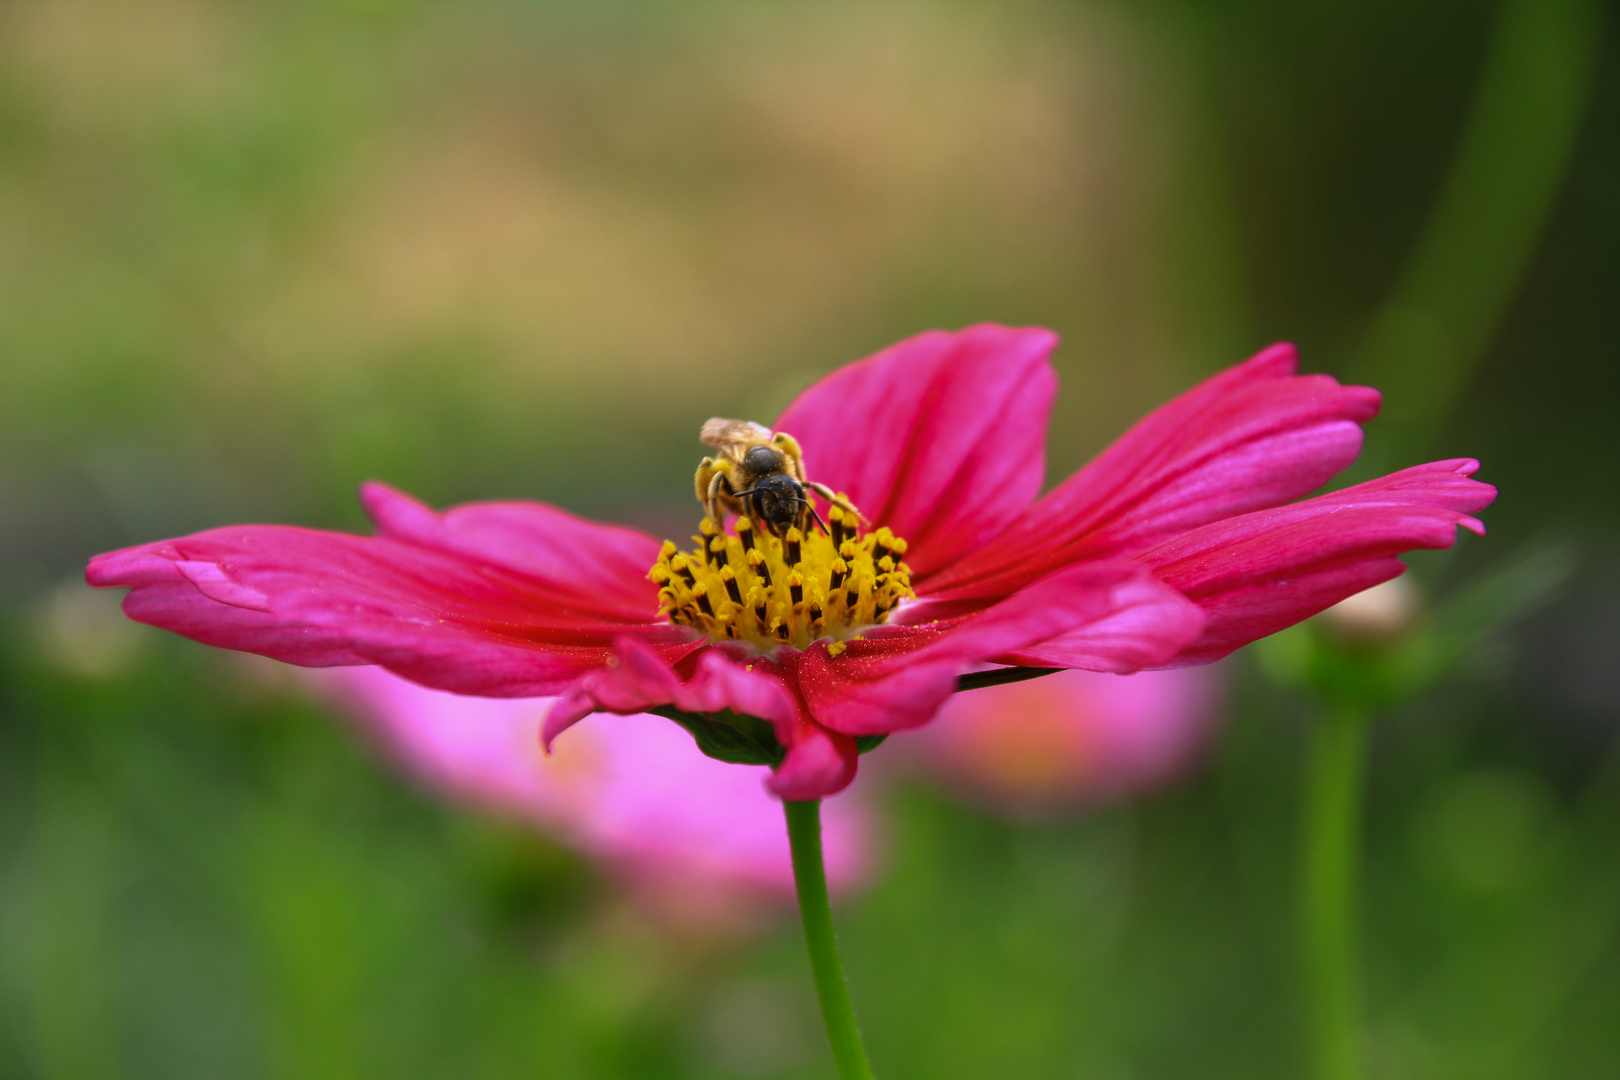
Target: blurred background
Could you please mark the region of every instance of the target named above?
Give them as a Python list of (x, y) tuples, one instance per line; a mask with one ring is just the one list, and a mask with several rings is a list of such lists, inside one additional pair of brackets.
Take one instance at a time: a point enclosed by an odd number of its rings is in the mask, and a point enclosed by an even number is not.
[[(1592, 0), (1278, 0), (475, 3), (6, 0), (0, 27), (0, 1078), (829, 1077), (800, 931), (789, 909), (733, 932), (649, 915), (575, 848), (416, 788), (283, 672), (126, 623), (79, 576), (93, 552), (227, 523), (268, 520), (363, 531), (355, 486), (378, 477), (434, 503), (522, 496), (684, 537), (698, 424), (712, 413), (766, 420), (819, 375), (914, 332), (986, 320), (1051, 326), (1063, 335), (1048, 476), (1062, 478), (1160, 401), (1279, 338), (1299, 343), (1306, 368), (1376, 383), (1390, 395), (1356, 476), (1432, 458), (1477, 455), (1502, 492), (1484, 538), (1411, 560), (1421, 597), (1436, 603), (1552, 544), (1576, 569), (1473, 649), (1448, 681), (1389, 710), (1374, 732), (1361, 910), (1368, 1073), (1387, 1078), (1620, 1076), (1620, 567), (1614, 403), (1620, 388), (1620, 16)], [(1301, 742), (1315, 705), (1241, 655), (1225, 665), (1224, 718), (1197, 767), (1149, 794), (1013, 816), (907, 771), (863, 768), (862, 788), (885, 822), (870, 880), (837, 910), (853, 996), (881, 1077), (1294, 1077), (1305, 1068), (1294, 909)]]

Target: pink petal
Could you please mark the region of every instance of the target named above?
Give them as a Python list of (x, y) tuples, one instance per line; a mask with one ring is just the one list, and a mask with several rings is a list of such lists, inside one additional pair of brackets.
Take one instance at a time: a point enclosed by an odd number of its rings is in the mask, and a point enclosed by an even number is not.
[(855, 777), (857, 751), (852, 738), (822, 729), (805, 714), (791, 688), (798, 659), (790, 652), (782, 658), (787, 667), (761, 658), (731, 658), (722, 647), (707, 648), (675, 670), (656, 653), (632, 639), (625, 640), (611, 665), (585, 675), (553, 704), (541, 731), (547, 748), (564, 731), (593, 712), (633, 713), (668, 704), (692, 713), (713, 713), (725, 710), (769, 720), (787, 755), (768, 783), (771, 791), (783, 799), (796, 800), (827, 797), (844, 789)]
[(1457, 525), (1482, 533), (1484, 526), (1468, 515), (1489, 505), (1496, 495), (1494, 487), (1468, 479), (1478, 468), (1477, 461), (1458, 459), (1427, 464), (1288, 506), (1245, 515), (1199, 528), (1165, 543), (1142, 556), (1163, 579), (1199, 604), (1208, 619), (1202, 638), (1177, 658), (1177, 664), (1206, 662), (1312, 615), (1356, 592), (1398, 575), (1404, 568), (1393, 556), (1409, 550), (1447, 548), (1454, 542)]
[[(1191, 603), (1138, 567), (1112, 565), (1071, 567), (991, 607), (936, 630), (927, 625), (881, 628), (847, 644), (846, 652), (833, 657), (824, 642), (807, 649), (797, 669), (799, 690), (818, 724), (852, 735), (885, 733), (921, 725), (930, 719), (955, 688), (958, 675), (970, 665), (983, 662), (1022, 663), (1024, 656), (1040, 656), (1038, 647), (1050, 641), (1060, 656), (1073, 654), (1123, 668), (1126, 656), (1142, 664), (1163, 664), (1196, 637), (1203, 621)], [(1100, 629), (1091, 639), (1069, 637), (1089, 627), (1103, 627), (1129, 613), (1113, 632), (1126, 646), (1110, 651), (1110, 632)]]
[[(598, 859), (655, 900), (677, 893), (722, 919), (760, 892), (791, 897), (793, 877), (780, 807), (763, 786), (768, 769), (727, 764), (702, 756), (686, 733), (664, 718), (644, 714), (619, 717), (574, 735), (550, 757), (541, 752), (537, 730), (552, 698), (494, 699), (460, 696), (427, 689), (371, 666), (320, 672), (315, 684), (359, 716), (403, 766), (445, 795), (524, 820)], [(837, 890), (857, 885), (868, 867), (869, 813), (859, 801), (844, 799), (827, 807), (825, 842), (830, 883)]]
[(935, 720), (905, 742), (958, 790), (962, 789), (1004, 811), (1019, 815), (1048, 812), (1071, 804), (1125, 796), (1165, 783), (1184, 771), (1204, 748), (1214, 723), (1221, 679), (1216, 668), (1199, 667), (1119, 676), (1086, 671), (1064, 671), (1052, 676), (953, 695)]
[(558, 603), (614, 621), (642, 622), (658, 607), (656, 586), (646, 576), (658, 555), (659, 541), (630, 529), (587, 521), (539, 502), (497, 502), (466, 504), (438, 513), (418, 501), (381, 483), (367, 482), (359, 491), (362, 503), (382, 534), (505, 568), (534, 580), (555, 596)]
[(751, 667), (731, 659), (719, 648), (703, 648), (696, 654), (684, 679), (662, 655), (633, 638), (624, 638), (607, 664), (583, 675), (559, 697), (547, 716), (541, 735), (548, 750), (559, 734), (593, 712), (636, 713), (660, 706), (672, 706), (686, 712), (709, 713), (729, 710), (771, 721), (780, 731), (795, 724), (801, 712), (774, 665), (760, 660)]
[(787, 751), (783, 762), (773, 773), (767, 784), (771, 792), (785, 801), (802, 801), (825, 798), (843, 791), (853, 780), (857, 771), (858, 751), (855, 741), (851, 736), (829, 730), (806, 718), (795, 722), (793, 733), (784, 741)]
[(1062, 565), (1080, 560), (1132, 556), (1187, 530), (1229, 517), (1279, 505), (1309, 493), (1354, 461), (1363, 442), (1359, 424), (1376, 415), (1380, 398), (1374, 389), (1341, 386), (1327, 375), (1296, 376), (1297, 358), (1292, 345), (1275, 345), (1243, 364), (1223, 372), (1150, 414), (1094, 461), (1042, 499), (992, 543), (929, 583), (929, 594), (943, 598), (1002, 596)]
[[(289, 624), (255, 606), (237, 606), (211, 601), (185, 573), (176, 554), (163, 557), (138, 548), (95, 557), (86, 573), (91, 585), (132, 587), (121, 607), (135, 621), (158, 626), (209, 645), (241, 649), (310, 668), (371, 663), (354, 649), (341, 631), (317, 626)], [(193, 565), (192, 576), (201, 576)]]
[(86, 570), (90, 585), (132, 588), (123, 605), (131, 617), (216, 646), (240, 649), (311, 667), (374, 662), (423, 684), (459, 692), (501, 696), (526, 696), (558, 690), (610, 657), (615, 640), (636, 634), (677, 658), (695, 646), (689, 631), (650, 621), (651, 610), (637, 623), (607, 620), (601, 613), (573, 609), (552, 589), (505, 569), (403, 541), (276, 526), (245, 526), (217, 530), (97, 556)]
[(1048, 359), (1058, 340), (1050, 331), (981, 325), (955, 333), (936, 331), (908, 339), (819, 381), (788, 408), (775, 425), (801, 442), (808, 476), (846, 494), (875, 524), (886, 524), (910, 542), (914, 582), (919, 583), (997, 535), (1036, 497), (1043, 483), (1046, 425), (1057, 382)]
[(997, 658), (997, 663), (1085, 669), (1089, 671), (1124, 674), (1163, 664), (1168, 641), (1189, 643), (1198, 639), (1206, 622), (1204, 613), (1182, 594), (1145, 575), (1122, 583), (1113, 594), (1114, 609), (1109, 614), (1028, 648)]

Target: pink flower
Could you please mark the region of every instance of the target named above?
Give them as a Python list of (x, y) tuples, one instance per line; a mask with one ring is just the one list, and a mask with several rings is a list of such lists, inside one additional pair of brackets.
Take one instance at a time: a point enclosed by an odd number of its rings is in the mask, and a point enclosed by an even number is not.
[[(552, 698), (498, 699), (461, 696), (420, 686), (372, 665), (311, 672), (315, 687), (357, 715), (402, 765), (444, 794), (531, 824), (601, 861), (637, 895), (653, 899), (662, 910), (717, 923), (760, 898), (790, 898), (795, 884), (780, 810), (760, 782), (764, 767), (737, 767), (702, 755), (687, 735), (662, 716), (631, 715), (585, 729), (547, 756), (537, 734)], [(834, 890), (854, 887), (868, 870), (868, 819), (860, 801), (840, 800), (827, 808), (824, 825), (828, 876)]]
[[(704, 631), (707, 625), (742, 634), (748, 609), (736, 603), (700, 627), (700, 604), (727, 605), (717, 570), (692, 555), (711, 599), (673, 579), (672, 547), (629, 529), (590, 523), (540, 503), (476, 503), (440, 513), (377, 483), (361, 490), (378, 535), (368, 538), (273, 525), (224, 528), (98, 556), (86, 572), (91, 585), (131, 587), (126, 614), (202, 641), (311, 666), (375, 664), (440, 690), (499, 697), (559, 696), (544, 726), (548, 741), (593, 710), (632, 715), (658, 708), (700, 727), (722, 711), (766, 720), (782, 750), (770, 784), (780, 798), (804, 800), (839, 792), (855, 775), (858, 739), (925, 724), (956, 689), (959, 673), (984, 663), (1120, 671), (1207, 663), (1403, 571), (1399, 552), (1448, 546), (1494, 496), (1470, 460), (1439, 461), (1294, 504), (1353, 461), (1380, 395), (1321, 376), (1297, 376), (1294, 349), (1279, 344), (1159, 408), (1092, 463), (1043, 497), (1045, 422), (1056, 388), (1050, 331), (982, 325), (957, 333), (925, 333), (839, 371), (807, 390), (779, 419), (776, 430), (797, 436), (810, 477), (842, 491), (884, 532), (858, 537), (861, 586), (836, 632), (811, 638), (796, 598), (779, 646)], [(804, 541), (821, 545), (809, 586), (833, 594), (833, 545), (818, 532)], [(717, 538), (728, 566), (743, 555), (738, 536)], [(780, 570), (788, 540), (765, 544)], [(733, 731), (726, 713), (713, 730)]]
[(1063, 671), (1053, 676), (961, 693), (946, 703), (935, 720), (920, 732), (913, 748), (930, 769), (985, 802), (1017, 815), (1044, 814), (1072, 805), (1126, 796), (1171, 780), (1194, 762), (1211, 732), (1219, 696), (1219, 679), (1213, 668), (1199, 667), (1124, 676), (1077, 670)]

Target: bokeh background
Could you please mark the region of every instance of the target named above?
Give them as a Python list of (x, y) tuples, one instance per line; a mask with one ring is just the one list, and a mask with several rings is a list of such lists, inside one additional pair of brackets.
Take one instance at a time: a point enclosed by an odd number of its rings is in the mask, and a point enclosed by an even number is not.
[[(445, 804), (410, 785), (276, 671), (124, 623), (78, 576), (93, 552), (229, 522), (277, 521), (362, 530), (355, 485), (375, 476), (439, 504), (488, 497), (543, 497), (585, 514), (686, 534), (697, 424), (712, 413), (768, 419), (814, 377), (915, 331), (988, 320), (1049, 325), (1064, 335), (1048, 475), (1062, 477), (1156, 403), (1277, 338), (1297, 341), (1308, 368), (1378, 383), (1392, 399), (1369, 433), (1367, 469), (1470, 454), (1502, 489), (1486, 538), (1412, 561), (1424, 595), (1442, 598), (1534, 549), (1570, 552), (1575, 574), (1436, 689), (1381, 718), (1373, 741), (1362, 909), (1366, 1047), (1371, 1075), (1391, 1078), (1620, 1076), (1620, 567), (1614, 405), (1620, 386), (1620, 14), (1592, 0), (1274, 0), (475, 3), (6, 0), (0, 22), (0, 1076), (21, 1078), (828, 1077), (799, 928), (788, 916), (737, 935), (670, 927), (627, 904), (586, 860), (543, 837)], [(876, 880), (837, 912), (856, 1005), (882, 1077), (1295, 1077), (1306, 1061), (1293, 908), (1301, 748), (1313, 706), (1241, 656), (1229, 665), (1226, 722), (1199, 771), (1150, 798), (1017, 823), (916, 780), (877, 792), (889, 822)]]

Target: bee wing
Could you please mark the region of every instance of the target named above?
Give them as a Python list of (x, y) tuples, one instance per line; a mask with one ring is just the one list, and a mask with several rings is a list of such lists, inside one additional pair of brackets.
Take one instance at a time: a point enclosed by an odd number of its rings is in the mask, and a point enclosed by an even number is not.
[(717, 450), (734, 462), (740, 462), (747, 450), (755, 446), (770, 444), (773, 432), (758, 423), (715, 417), (705, 422), (700, 431), (700, 441), (705, 445)]

